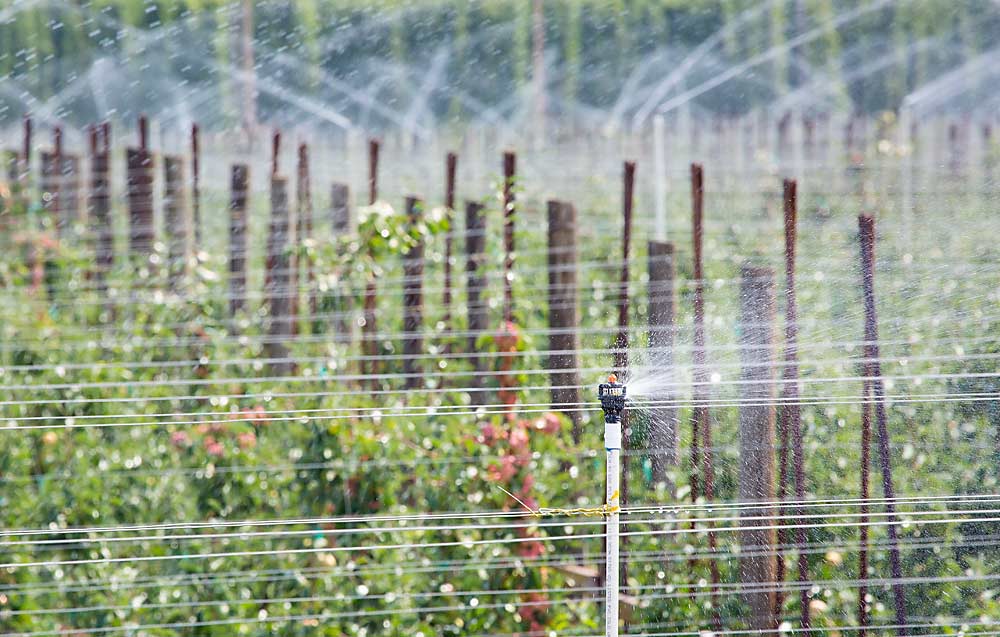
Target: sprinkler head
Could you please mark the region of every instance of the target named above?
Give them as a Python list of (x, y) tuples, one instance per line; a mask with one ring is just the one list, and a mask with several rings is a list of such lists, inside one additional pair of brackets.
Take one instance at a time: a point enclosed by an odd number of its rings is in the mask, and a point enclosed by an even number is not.
[(611, 374), (608, 378), (608, 382), (599, 384), (598, 390), (598, 394), (604, 413), (606, 423), (619, 423), (626, 404), (626, 386), (618, 382), (617, 375)]

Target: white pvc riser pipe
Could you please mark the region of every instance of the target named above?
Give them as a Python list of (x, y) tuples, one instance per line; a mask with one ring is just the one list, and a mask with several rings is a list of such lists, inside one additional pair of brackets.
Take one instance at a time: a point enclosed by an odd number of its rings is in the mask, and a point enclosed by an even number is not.
[(620, 476), (620, 456), (622, 439), (621, 422), (605, 423), (605, 445), (607, 456), (607, 478), (606, 503), (608, 512), (606, 519), (606, 562), (605, 593), (606, 637), (618, 637), (619, 631), (619, 518)]

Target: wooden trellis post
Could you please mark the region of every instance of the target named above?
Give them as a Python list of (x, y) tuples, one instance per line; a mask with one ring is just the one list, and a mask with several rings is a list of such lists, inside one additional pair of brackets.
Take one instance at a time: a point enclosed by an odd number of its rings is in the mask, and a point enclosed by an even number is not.
[(351, 228), (350, 190), (347, 184), (335, 183), (331, 185), (331, 229), (335, 236), (350, 232)]
[(62, 189), (63, 184), (62, 175), (62, 131), (60, 127), (56, 127), (53, 131), (53, 150), (41, 152), (41, 168), (40, 177), (41, 203), (48, 217), (55, 226), (59, 235), (63, 234), (61, 209)]
[(267, 356), (272, 359), (271, 365), (276, 375), (290, 375), (294, 369), (294, 365), (288, 360), (289, 354), (288, 343), (294, 334), (293, 293), (291, 286), (291, 267), (288, 249), (290, 245), (290, 219), (286, 178), (278, 176), (271, 176), (271, 216), (267, 247), (267, 284), (265, 292), (268, 305), (269, 324), (268, 329)]
[[(465, 232), (467, 326), (469, 334), (467, 344), (467, 351), (474, 364), (475, 375), (471, 387), (481, 388), (483, 384), (481, 374), (485, 369), (485, 359), (478, 353), (476, 343), (479, 337), (487, 330), (488, 324), (487, 307), (481, 298), (486, 285), (485, 260), (485, 218), (483, 204), (471, 201), (466, 203), (466, 219)], [(481, 392), (473, 392), (472, 404), (483, 404), (484, 398)]]
[(60, 163), (59, 204), (59, 215), (57, 226), (64, 235), (70, 230), (81, 220), (81, 196), (80, 173), (80, 159), (78, 155), (60, 152)]
[[(380, 367), (376, 358), (378, 351), (376, 315), (377, 317), (377, 288), (373, 273), (366, 281), (363, 302), (362, 341), (362, 374), (373, 375), (378, 373)], [(371, 139), (369, 143), (369, 173), (368, 177), (369, 193), (369, 205), (374, 205), (378, 196), (378, 185), (377, 181), (378, 173), (379, 144), (377, 140)]]
[(106, 278), (113, 266), (114, 257), (113, 234), (111, 215), (111, 198), (110, 123), (104, 123), (90, 129), (90, 164), (91, 176), (88, 203), (88, 217), (94, 242), (96, 287), (99, 292), (106, 290)]
[[(2, 154), (2, 170), (3, 178), (10, 187), (12, 196), (18, 195), (19, 181), (20, 160), (17, 152), (12, 150), (5, 150)], [(0, 240), (5, 246), (9, 236), (10, 222), (11, 220), (9, 208), (15, 205), (15, 201), (12, 197), (4, 200), (3, 205), (0, 209), (0, 230), (3, 234)]]
[(550, 353), (548, 363), (552, 387), (551, 394), (554, 409), (566, 411), (573, 423), (573, 442), (580, 443), (582, 415), (575, 407), (581, 403), (577, 328), (579, 324), (577, 281), (577, 252), (576, 211), (572, 204), (551, 199), (547, 204), (548, 222), (548, 314), (550, 331), (549, 340)]
[[(311, 193), (308, 146), (303, 143), (298, 146), (297, 179), (297, 207), (298, 211), (296, 241), (300, 244), (304, 241), (313, 238), (313, 207)], [(307, 323), (315, 325), (314, 317), (317, 311), (317, 292), (315, 282), (315, 272), (312, 261), (306, 257), (305, 262), (305, 270), (306, 284), (308, 291), (308, 308), (309, 318)]]
[[(23, 121), (21, 158), (22, 164), (19, 177), (22, 183), (22, 188), (26, 191), (30, 183), (33, 142), (33, 122), (30, 116), (25, 116)], [(25, 199), (28, 199), (25, 192)]]
[[(410, 248), (403, 258), (403, 270), (404, 274), (403, 295), (404, 314), (403, 325), (403, 369), (406, 387), (412, 389), (423, 385), (423, 379), (418, 376), (420, 369), (418, 360), (423, 348), (423, 340), (421, 335), (423, 311), (422, 279), (423, 275), (424, 246), (422, 241)], [(412, 227), (419, 223), (422, 212), (422, 201), (412, 196), (406, 198), (406, 205), (408, 224)]]
[(139, 117), (139, 132), (140, 142), (139, 147), (127, 148), (127, 199), (129, 214), (129, 254), (134, 259), (138, 257), (144, 264), (152, 252), (155, 239), (153, 200), (153, 158), (148, 146), (148, 123), (145, 117)]
[(177, 287), (179, 277), (185, 271), (189, 254), (190, 238), (190, 227), (188, 219), (183, 159), (178, 156), (163, 156), (164, 176), (164, 195), (163, 200), (164, 220), (167, 239), (168, 257), (168, 274), (172, 287)]
[(443, 301), (444, 309), (443, 322), (446, 330), (451, 331), (452, 309), (452, 268), (454, 233), (453, 225), (455, 218), (454, 210), (455, 202), (455, 185), (457, 165), (457, 155), (450, 151), (446, 157), (445, 202), (445, 208), (447, 217), (448, 229), (445, 236), (444, 281)]
[(739, 345), (742, 368), (739, 401), (739, 501), (745, 503), (760, 502), (761, 506), (740, 508), (741, 525), (745, 528), (740, 534), (741, 552), (747, 554), (740, 560), (740, 579), (751, 591), (743, 595), (751, 611), (749, 626), (754, 631), (770, 631), (776, 626), (774, 584), (776, 580), (775, 535), (772, 503), (775, 495), (774, 472), (775, 428), (774, 336), (775, 310), (774, 275), (772, 269), (745, 265), (741, 268)]
[(192, 224), (194, 232), (194, 249), (196, 253), (199, 250), (202, 244), (201, 216), (200, 211), (200, 130), (198, 124), (193, 123), (191, 127), (191, 154), (192, 176)]
[[(334, 182), (331, 187), (331, 229), (334, 239), (352, 232), (352, 226), (349, 185)], [(333, 292), (335, 320), (335, 338), (338, 342), (347, 343), (351, 341), (351, 323), (348, 319), (348, 315), (353, 306), (351, 302), (351, 294), (346, 280), (338, 282), (338, 289)]]
[[(673, 352), (676, 317), (674, 247), (672, 243), (657, 241), (648, 241), (648, 307), (649, 345), (654, 365), (668, 378), (674, 378), (674, 359)], [(678, 410), (674, 405), (650, 407), (650, 419), (660, 425), (650, 431), (649, 444), (652, 449), (651, 455), (653, 479), (658, 482), (665, 482), (667, 467), (679, 464), (678, 449)], [(671, 392), (662, 397), (668, 401), (673, 400), (677, 394)]]
[(512, 321), (513, 315), (513, 273), (515, 242), (514, 228), (515, 224), (515, 199), (514, 190), (516, 175), (516, 155), (512, 152), (505, 152), (503, 156), (503, 174), (504, 178), (503, 187), (504, 221), (504, 313), (504, 321)]
[(247, 263), (248, 200), (249, 186), (249, 166), (245, 164), (233, 164), (231, 170), (229, 208), (229, 275), (230, 313), (234, 316), (245, 308), (246, 298)]

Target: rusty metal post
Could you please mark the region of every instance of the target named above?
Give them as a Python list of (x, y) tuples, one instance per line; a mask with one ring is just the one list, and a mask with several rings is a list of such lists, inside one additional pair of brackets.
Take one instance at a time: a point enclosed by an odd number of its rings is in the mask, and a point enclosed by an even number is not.
[[(675, 256), (673, 243), (658, 241), (648, 241), (648, 305), (649, 347), (654, 365), (668, 378), (674, 378), (674, 335), (676, 327)], [(660, 425), (650, 432), (649, 443), (651, 450), (653, 479), (658, 482), (667, 481), (666, 468), (679, 464), (678, 409), (674, 405), (650, 407), (650, 420)], [(668, 402), (676, 398), (675, 392), (671, 392), (663, 397)]]
[[(787, 495), (788, 448), (791, 447), (796, 500), (801, 503), (805, 500), (805, 463), (798, 390), (799, 374), (797, 355), (797, 304), (795, 278), (797, 207), (797, 185), (795, 181), (786, 179), (783, 184), (783, 202), (785, 245), (785, 340), (781, 414), (779, 424), (781, 435), (781, 492), (778, 497), (782, 499)], [(811, 625), (808, 586), (808, 555), (800, 550), (798, 556), (798, 581), (800, 585), (800, 624), (802, 629), (808, 631)], [(806, 528), (795, 529), (796, 544), (804, 547), (806, 540)], [(793, 520), (805, 513), (803, 505), (799, 504), (790, 511)], [(783, 558), (779, 548), (778, 555), (778, 577), (784, 578)], [(776, 599), (776, 610), (780, 611), (781, 603)], [(788, 538), (783, 536), (779, 543), (785, 544)]]
[(898, 543), (898, 518), (896, 514), (895, 493), (892, 479), (890, 445), (885, 404), (885, 390), (881, 372), (874, 281), (875, 257), (875, 223), (872, 215), (862, 214), (859, 218), (859, 238), (861, 258), (863, 296), (865, 311), (866, 373), (875, 413), (879, 461), (882, 477), (883, 495), (886, 501), (885, 506), (887, 529), (889, 540), (890, 564), (897, 627), (895, 632), (901, 637), (909, 633), (906, 617), (906, 602)]
[(577, 278), (577, 249), (576, 210), (572, 204), (551, 199), (547, 204), (548, 228), (548, 318), (550, 331), (548, 364), (552, 386), (551, 395), (554, 410), (565, 410), (573, 424), (572, 434), (575, 444), (581, 440), (582, 413), (575, 408), (580, 404), (579, 339), (577, 332), (579, 321)]
[(188, 219), (183, 158), (171, 155), (163, 157), (164, 177), (164, 195), (163, 200), (164, 220), (167, 239), (168, 257), (168, 271), (171, 287), (176, 288), (182, 273), (186, 270), (190, 243), (190, 228)]
[[(859, 637), (866, 637), (870, 623), (868, 595), (868, 563), (870, 495), (869, 485), (870, 477), (871, 418), (872, 410), (870, 400), (870, 382), (866, 379), (862, 384), (861, 409), (860, 497), (861, 503), (859, 509), (859, 558), (858, 579), (860, 583), (858, 590), (858, 611)], [(867, 344), (863, 350), (864, 359), (870, 359), (870, 351)], [(868, 364), (864, 363), (862, 367), (863, 375), (868, 376)]]
[(504, 320), (510, 322), (513, 318), (513, 272), (515, 244), (514, 228), (515, 220), (515, 198), (514, 191), (516, 175), (516, 155), (512, 152), (504, 152), (503, 157), (503, 178), (504, 232)]
[(701, 164), (691, 164), (691, 177), (693, 226), (693, 267), (694, 289), (693, 347), (692, 354), (694, 367), (693, 374), (694, 386), (693, 391), (694, 405), (692, 411), (692, 427), (690, 493), (692, 502), (696, 502), (701, 495), (702, 467), (700, 445), (701, 432), (704, 420), (708, 419), (708, 411), (705, 403), (707, 396), (705, 387), (708, 380), (708, 376), (704, 337), (704, 287), (702, 266), (703, 224), (703, 177)]
[(445, 205), (448, 227), (445, 237), (444, 274), (444, 286), (443, 297), (444, 313), (443, 322), (445, 326), (445, 330), (450, 332), (451, 328), (452, 312), (452, 267), (454, 232), (453, 226), (455, 217), (454, 211), (455, 201), (455, 187), (457, 164), (457, 155), (450, 151), (446, 157), (445, 186)]
[[(483, 386), (481, 373), (485, 370), (485, 359), (478, 353), (477, 340), (488, 328), (487, 307), (481, 298), (486, 285), (485, 258), (485, 218), (483, 205), (469, 200), (466, 204), (466, 215), (465, 232), (467, 325), (469, 334), (467, 346), (467, 351), (474, 364), (475, 375), (471, 387), (480, 388)], [(472, 399), (473, 404), (484, 404), (483, 392), (474, 392)]]
[(110, 124), (106, 122), (100, 125), (92, 127), (90, 131), (90, 164), (91, 176), (88, 203), (88, 220), (93, 235), (95, 256), (95, 273), (97, 291), (103, 293), (106, 289), (106, 281), (114, 260), (113, 232), (111, 216), (111, 197)]
[(198, 124), (194, 123), (191, 128), (191, 155), (192, 177), (192, 224), (194, 232), (194, 251), (196, 252), (201, 248), (202, 242), (201, 218), (200, 209), (200, 130)]
[[(349, 188), (346, 184), (334, 183), (331, 187), (331, 229), (334, 239), (352, 232), (352, 225)], [(347, 315), (351, 308), (351, 293), (347, 286), (347, 281), (339, 281), (338, 288), (334, 293), (335, 333), (334, 337), (337, 342), (346, 343), (350, 342), (352, 329)]]
[(148, 147), (148, 124), (144, 116), (139, 118), (140, 147), (127, 149), (127, 200), (129, 212), (129, 250), (131, 258), (139, 258), (144, 264), (152, 252), (155, 239), (153, 200), (153, 159)]
[[(623, 166), (623, 206), (622, 257), (618, 292), (617, 296), (618, 328), (614, 345), (614, 369), (624, 378), (628, 369), (629, 321), (629, 307), (630, 253), (633, 211), (635, 163), (626, 161)], [(631, 444), (628, 419), (626, 414), (622, 417), (623, 439), (621, 498), (622, 506), (626, 506), (628, 489), (628, 452), (631, 448)]]
[[(421, 332), (423, 321), (423, 309), (422, 280), (424, 269), (424, 246), (421, 240), (403, 256), (403, 271), (404, 275), (403, 292), (403, 356), (403, 372), (405, 376), (405, 386), (409, 389), (414, 389), (423, 385), (423, 379), (418, 376), (420, 369), (419, 359), (423, 349), (423, 341)], [(423, 212), (423, 203), (418, 199), (412, 196), (406, 198), (406, 207), (408, 222), (411, 228), (420, 223)]]
[(247, 260), (249, 169), (248, 164), (233, 164), (231, 170), (229, 208), (229, 276), (230, 314), (234, 316), (245, 308), (246, 298)]
[(290, 375), (295, 367), (289, 360), (289, 352), (288, 343), (293, 335), (293, 325), (294, 319), (292, 302), (291, 271), (289, 255), (290, 241), (290, 217), (287, 187), (287, 178), (272, 175), (270, 200), (271, 206), (271, 215), (267, 249), (266, 269), (268, 273), (265, 294), (268, 306), (268, 327), (267, 356), (272, 359), (271, 367), (277, 375)]
[(750, 554), (740, 560), (740, 579), (751, 591), (743, 595), (750, 609), (749, 626), (753, 631), (772, 631), (776, 625), (774, 584), (776, 580), (774, 509), (770, 503), (774, 501), (775, 399), (774, 356), (775, 307), (774, 274), (772, 269), (745, 265), (741, 268), (739, 338), (742, 369), (739, 402), (739, 499), (741, 503), (762, 503), (758, 506), (740, 509), (741, 525), (745, 529), (740, 534), (741, 552)]

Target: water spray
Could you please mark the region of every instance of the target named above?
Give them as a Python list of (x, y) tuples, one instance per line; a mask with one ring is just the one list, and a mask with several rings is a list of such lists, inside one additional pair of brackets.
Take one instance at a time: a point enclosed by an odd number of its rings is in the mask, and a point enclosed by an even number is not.
[(605, 506), (607, 523), (606, 532), (605, 614), (606, 618), (606, 637), (618, 637), (619, 593), (619, 533), (620, 457), (622, 445), (622, 418), (626, 405), (626, 385), (619, 383), (616, 375), (610, 374), (607, 383), (601, 383), (598, 387), (598, 393), (605, 420), (605, 432), (604, 436), (607, 459), (606, 501)]

